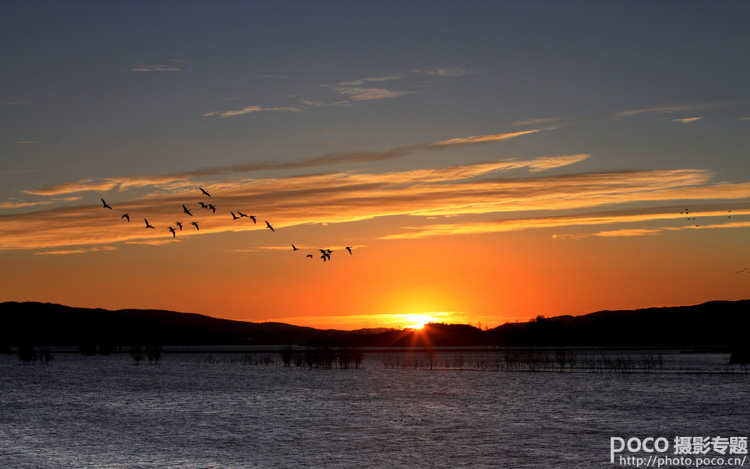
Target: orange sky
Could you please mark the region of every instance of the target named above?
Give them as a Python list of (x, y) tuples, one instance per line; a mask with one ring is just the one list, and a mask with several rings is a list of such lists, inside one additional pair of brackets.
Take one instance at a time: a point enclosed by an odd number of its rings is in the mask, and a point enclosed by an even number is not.
[[(43, 301), (82, 307), (163, 309), (250, 321), (279, 321), (322, 328), (406, 327), (426, 319), (493, 326), (535, 317), (749, 298), (750, 290), (750, 61), (746, 59), (750, 30), (739, 20), (750, 13), (748, 2), (600, 2), (468, 2), (431, 2), (427, 16), (421, 2), (171, 2), (0, 2), (4, 48), (0, 65), (0, 301)], [(319, 249), (334, 250), (329, 262), (321, 260)], [(198, 204), (214, 203), (216, 214)]]

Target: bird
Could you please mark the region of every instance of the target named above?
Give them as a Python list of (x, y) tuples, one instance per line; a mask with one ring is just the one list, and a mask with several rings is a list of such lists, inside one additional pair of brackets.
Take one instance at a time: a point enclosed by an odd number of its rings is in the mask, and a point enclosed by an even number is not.
[(202, 191), (201, 192), (207, 196), (211, 197), (211, 196), (207, 191), (200, 187), (198, 188)]
[(130, 222), (130, 218), (128, 213), (126, 213), (122, 215), (121, 218), (123, 218), (127, 219), (128, 222)]
[(179, 228), (181, 232), (183, 229), (183, 227), (181, 222), (176, 222), (176, 224)]
[(249, 218), (252, 219), (253, 223), (255, 224), (257, 223), (256, 218), (254, 215), (250, 215)]
[(290, 245), (292, 246), (293, 251), (297, 251), (298, 249), (294, 244)]
[(267, 221), (265, 221), (267, 228), (268, 228), (272, 231), (275, 232), (275, 230), (271, 224)]
[(352, 253), (352, 248), (347, 246), (345, 249), (349, 252), (350, 256)]
[(174, 228), (170, 226), (168, 229), (173, 235), (173, 238), (176, 237), (176, 233)]
[(191, 222), (192, 225), (195, 226), (196, 230), (199, 230), (198, 222)]
[(334, 252), (329, 249), (320, 249), (318, 250), (322, 253), (321, 257), (324, 261), (324, 262), (331, 259), (330, 253)]
[(207, 207), (207, 208), (211, 209), (214, 214), (216, 211), (216, 207), (212, 204), (208, 204)]
[(184, 204), (182, 205), (184, 213), (189, 214), (187, 215), (193, 216), (193, 215), (187, 207)]
[(313, 258), (313, 255), (311, 254), (309, 254), (305, 256), (308, 258)]
[(155, 229), (154, 226), (151, 225), (145, 217), (144, 220), (144, 221), (146, 225), (146, 228)]
[(231, 214), (233, 218), (233, 220), (236, 220), (240, 218), (241, 217), (236, 216), (234, 212), (232, 211), (230, 211)]
[(202, 202), (199, 202), (199, 205), (202, 206), (200, 207), (205, 209), (208, 208), (208, 206)]
[(101, 200), (103, 204), (103, 208), (113, 209), (112, 208), (112, 207), (106, 203), (106, 201), (102, 198)]
[(240, 217), (248, 217), (247, 215), (243, 213), (238, 210), (238, 212), (237, 212)]

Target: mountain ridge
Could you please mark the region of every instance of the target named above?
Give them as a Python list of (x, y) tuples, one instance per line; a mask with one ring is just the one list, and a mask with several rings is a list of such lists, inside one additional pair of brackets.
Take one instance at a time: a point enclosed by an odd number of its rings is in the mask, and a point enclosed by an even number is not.
[(157, 343), (164, 345), (278, 345), (291, 344), (369, 346), (427, 346), (431, 345), (492, 346), (712, 346), (737, 347), (747, 342), (750, 325), (750, 300), (725, 301), (717, 300), (696, 305), (642, 308), (633, 310), (604, 310), (575, 316), (565, 315), (546, 318), (541, 316), (525, 323), (509, 323), (487, 330), (461, 324), (428, 324), (424, 330), (367, 329), (353, 330), (321, 329), (276, 322), (257, 323), (211, 317), (203, 314), (151, 309), (133, 309), (111, 310), (99, 308), (79, 308), (51, 303), (31, 302), (0, 302), (0, 346), (17, 346), (22, 344), (51, 345), (114, 344), (119, 345)]

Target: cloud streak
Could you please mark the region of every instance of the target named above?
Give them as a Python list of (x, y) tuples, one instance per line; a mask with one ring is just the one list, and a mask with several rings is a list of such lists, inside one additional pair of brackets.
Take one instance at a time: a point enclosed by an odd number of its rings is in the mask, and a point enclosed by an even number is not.
[(186, 181), (190, 179), (251, 172), (274, 170), (284, 170), (345, 164), (353, 164), (388, 160), (400, 158), (414, 154), (441, 150), (454, 147), (469, 146), (503, 141), (539, 132), (544, 129), (535, 129), (516, 132), (458, 138), (430, 143), (415, 144), (381, 151), (332, 152), (297, 161), (287, 162), (274, 162), (270, 161), (229, 166), (212, 167), (160, 176), (145, 176), (109, 178), (99, 180), (85, 179), (54, 184), (37, 189), (22, 191), (30, 195), (49, 196), (88, 191), (106, 192), (113, 190), (123, 190), (129, 188), (172, 184), (181, 181)]
[(226, 111), (215, 111), (202, 114), (206, 117), (228, 118), (254, 113), (263, 112), (284, 111), (299, 112), (303, 109), (296, 107), (280, 107), (264, 108), (260, 106), (249, 106), (241, 109)]
[[(738, 217), (750, 214), (750, 204), (738, 204), (750, 191), (750, 183), (711, 183), (710, 172), (695, 169), (582, 173), (546, 176), (538, 175), (534, 168), (558, 168), (586, 160), (590, 155), (554, 155), (527, 160), (508, 159), (494, 162), (386, 173), (339, 172), (272, 178), (240, 178), (209, 183), (213, 202), (219, 209), (215, 215), (196, 205), (202, 198), (195, 185), (178, 187), (175, 191), (129, 201), (108, 200), (115, 208), (115, 213), (103, 211), (97, 197), (93, 197), (90, 205), (78, 206), (0, 217), (0, 250), (21, 249), (68, 250), (96, 245), (114, 245), (118, 243), (168, 243), (174, 241), (167, 229), (181, 219), (185, 227), (176, 241), (225, 232), (248, 232), (250, 250), (253, 237), (267, 232), (260, 220), (270, 219), (278, 231), (292, 226), (349, 222), (390, 217), (391, 231), (383, 239), (416, 239), (434, 236), (515, 231), (536, 228), (552, 228), (672, 220), (676, 223), (684, 217), (674, 205), (628, 211), (556, 216), (516, 217), (520, 214), (591, 210), (597, 207), (636, 203), (647, 206), (672, 201), (727, 200), (725, 208), (702, 208), (698, 217), (720, 216), (730, 209)], [(260, 217), (256, 226), (245, 219), (235, 220), (228, 214), (233, 209)], [(486, 139), (466, 138), (438, 142), (438, 146), (472, 144)], [(532, 177), (508, 177), (507, 172), (525, 168)], [(195, 219), (183, 215), (182, 203), (194, 210)], [(475, 221), (471, 217), (490, 215), (500, 219), (492, 221)], [(145, 230), (141, 218), (146, 217), (157, 230)], [(434, 223), (435, 217), (450, 217), (451, 223)], [(201, 231), (190, 228), (189, 221), (199, 220)], [(119, 218), (126, 211), (134, 220), (128, 223)]]

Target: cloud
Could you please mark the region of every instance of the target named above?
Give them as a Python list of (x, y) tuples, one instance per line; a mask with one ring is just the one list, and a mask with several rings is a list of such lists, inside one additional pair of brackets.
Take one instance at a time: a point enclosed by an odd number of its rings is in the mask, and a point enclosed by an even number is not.
[(129, 70), (137, 72), (179, 72), (182, 70), (178, 67), (173, 65), (158, 64), (153, 65), (146, 65), (138, 67), (132, 68)]
[(412, 69), (412, 72), (419, 74), (424, 74), (433, 76), (448, 77), (453, 77), (469, 75), (476, 73), (475, 69), (471, 69), (459, 67), (431, 67), (433, 68), (416, 69)]
[(331, 88), (335, 92), (342, 94), (356, 101), (364, 101), (384, 99), (391, 99), (400, 97), (412, 93), (407, 91), (393, 91), (382, 88), (373, 88), (336, 86)]
[[(686, 217), (677, 213), (674, 206), (624, 211), (604, 212), (564, 216), (524, 218), (483, 222), (439, 224), (408, 228), (410, 232), (383, 236), (383, 239), (420, 239), (435, 236), (479, 234), (509, 232), (533, 229), (569, 227), (578, 227), (595, 225), (647, 222), (666, 220), (680, 220)], [(604, 231), (590, 234), (554, 234), (553, 238), (578, 239), (593, 236), (609, 237), (654, 235), (664, 231), (672, 231), (697, 228), (693, 223), (676, 227), (668, 227), (653, 229), (628, 229)], [(726, 209), (701, 213), (702, 218), (713, 218), (724, 222), (720, 224), (702, 225), (698, 227), (717, 228), (744, 228), (750, 226), (750, 222), (725, 222)], [(732, 211), (738, 215), (750, 215), (748, 204), (743, 204), (747, 208)]]
[(515, 122), (510, 125), (517, 126), (536, 125), (554, 122), (561, 120), (558, 118), (534, 118), (536, 119), (531, 119)]
[(224, 111), (214, 111), (203, 114), (204, 117), (211, 117), (226, 118), (258, 112), (279, 111), (285, 111), (300, 112), (302, 109), (295, 107), (280, 107), (264, 108), (260, 106), (249, 106), (238, 110)]
[(369, 78), (364, 78), (356, 80), (344, 82), (339, 83), (340, 86), (360, 86), (367, 82), (378, 82), (398, 80), (404, 78), (404, 75), (400, 74), (385, 76)]
[(22, 191), (27, 194), (48, 196), (73, 193), (83, 191), (93, 191), (104, 192), (112, 190), (122, 190), (133, 187), (174, 184), (196, 178), (271, 170), (295, 169), (321, 166), (381, 161), (405, 157), (413, 154), (440, 150), (452, 147), (493, 143), (531, 134), (542, 131), (542, 128), (524, 131), (458, 138), (442, 141), (404, 146), (382, 151), (366, 151), (332, 152), (298, 161), (286, 162), (262, 162), (240, 165), (206, 168), (160, 176), (144, 176), (113, 178), (97, 180), (87, 179), (53, 184), (37, 189)]
[(95, 252), (108, 251), (113, 251), (117, 248), (110, 246), (96, 246), (92, 247), (83, 248), (75, 249), (63, 250), (41, 251), (33, 254), (40, 255), (62, 255), (75, 254)]
[[(93, 197), (89, 205), (65, 207), (39, 212), (0, 216), (0, 250), (70, 248), (123, 243), (166, 243), (224, 232), (267, 232), (261, 220), (271, 220), (278, 231), (292, 226), (349, 222), (388, 217), (395, 223), (384, 239), (417, 239), (431, 236), (514, 231), (525, 229), (597, 225), (665, 220), (684, 224), (681, 208), (673, 206), (561, 216), (505, 218), (524, 213), (591, 209), (619, 204), (649, 205), (659, 201), (679, 201), (734, 200), (731, 204), (699, 207), (691, 203), (691, 212), (700, 217), (723, 219), (729, 209), (738, 217), (750, 214), (750, 203), (738, 204), (750, 191), (750, 184), (710, 183), (711, 174), (700, 169), (578, 173), (552, 176), (508, 177), (502, 173), (514, 170), (551, 167), (583, 161), (588, 155), (545, 156), (529, 160), (506, 159), (500, 161), (387, 173), (338, 172), (271, 178), (241, 178), (209, 182), (213, 202), (219, 209), (215, 215), (197, 206), (199, 194), (195, 184), (181, 186), (171, 193), (152, 194), (148, 197), (134, 200), (108, 200), (115, 212), (102, 209), (97, 197)], [(258, 224), (232, 218), (228, 211), (237, 209), (258, 216)], [(194, 220), (182, 214), (182, 203), (191, 207), (201, 231), (192, 230), (186, 222)], [(174, 241), (168, 229), (181, 219), (186, 227)], [(475, 221), (470, 216), (499, 216), (495, 221)], [(450, 217), (455, 220), (462, 215), (461, 221), (434, 223), (435, 217)], [(146, 217), (157, 230), (146, 230), (140, 220)], [(126, 211), (134, 220), (128, 224), (119, 217)], [(255, 249), (250, 238), (248, 249)]]
[(693, 111), (702, 110), (733, 105), (734, 103), (702, 103), (700, 104), (672, 104), (654, 107), (621, 111), (614, 115), (617, 117), (625, 117), (648, 113), (671, 113)]
[(670, 119), (674, 122), (683, 123), (685, 124), (695, 122), (702, 119), (702, 117), (691, 117), (693, 118), (688, 118)]

